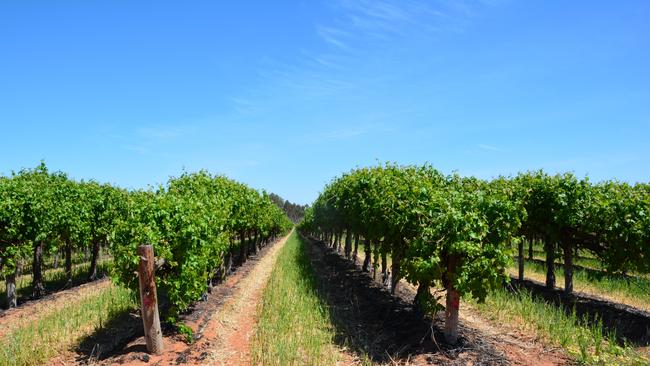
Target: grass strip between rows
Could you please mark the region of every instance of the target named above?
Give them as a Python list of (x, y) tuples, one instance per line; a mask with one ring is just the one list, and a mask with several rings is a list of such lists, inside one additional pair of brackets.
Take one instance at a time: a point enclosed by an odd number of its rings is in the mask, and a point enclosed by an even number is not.
[(115, 286), (111, 284), (97, 292), (84, 298), (80, 301), (68, 304), (59, 310), (48, 314), (11, 331), (0, 342), (0, 365), (36, 365), (44, 363), (51, 358), (76, 345), (86, 336), (101, 328), (110, 320), (124, 312), (135, 308), (135, 298), (129, 290)]
[(621, 346), (617, 345), (613, 334), (609, 333), (601, 324), (589, 325), (574, 313), (567, 314), (561, 309), (533, 296), (529, 292), (524, 290), (513, 293), (504, 289), (500, 289), (491, 293), (486, 299), (485, 303), (479, 304), (469, 298), (467, 302), (483, 316), (499, 324), (508, 324), (513, 327), (532, 332), (547, 343), (557, 345), (566, 350), (569, 355), (581, 364), (600, 365), (647, 365), (650, 361), (629, 345)]
[(318, 297), (315, 277), (304, 247), (306, 243), (294, 232), (290, 237), (279, 255), (263, 296), (261, 304), (258, 310), (259, 318), (257, 331), (254, 337), (252, 348), (254, 364), (265, 365), (330, 365), (336, 363), (339, 353), (334, 345), (334, 331), (328, 308)]

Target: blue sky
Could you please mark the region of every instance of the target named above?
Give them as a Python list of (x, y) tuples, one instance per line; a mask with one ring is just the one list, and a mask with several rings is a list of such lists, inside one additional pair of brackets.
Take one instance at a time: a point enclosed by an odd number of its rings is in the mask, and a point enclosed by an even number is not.
[(344, 170), (392, 160), (404, 164), (429, 162), (446, 173), (454, 171), (484, 178), (542, 168), (551, 172), (570, 171), (598, 180), (650, 181), (650, 1), (434, 1), (399, 0), (265, 1), (50, 1), (2, 0), (0, 8), (0, 174), (35, 165), (43, 158), (51, 169), (64, 171), (78, 179), (95, 179), (133, 188), (164, 182), (170, 176), (204, 168), (274, 192), (300, 204), (312, 201), (326, 182)]

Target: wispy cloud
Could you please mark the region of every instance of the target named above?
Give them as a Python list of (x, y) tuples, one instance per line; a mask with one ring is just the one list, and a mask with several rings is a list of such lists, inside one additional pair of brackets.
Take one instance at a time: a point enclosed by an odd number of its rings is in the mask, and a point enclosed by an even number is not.
[(324, 26), (316, 26), (316, 31), (319, 36), (327, 43), (343, 50), (350, 50), (349, 46), (343, 41), (344, 38), (348, 38), (352, 35), (346, 31), (339, 28), (328, 27)]
[(472, 17), (478, 8), (490, 4), (480, 1), (450, 1), (442, 0), (432, 1), (410, 0), (342, 0), (334, 3), (333, 7), (341, 15), (326, 25), (320, 24), (316, 26), (317, 33), (326, 43), (346, 51), (355, 50), (355, 44), (366, 44), (370, 41), (376, 42), (388, 41), (397, 36), (417, 35), (421, 37), (444, 31), (459, 32), (467, 23), (468, 18)]
[(230, 99), (232, 103), (233, 107), (238, 114), (244, 115), (251, 114), (255, 109), (255, 102), (251, 100), (244, 98), (236, 97), (234, 97)]
[[(456, 32), (464, 27), (475, 9), (485, 6), (480, 0), (336, 0), (327, 4), (334, 15), (326, 19), (320, 19), (313, 24), (313, 32), (322, 42), (314, 47), (297, 50), (298, 56), (288, 60), (264, 59), (258, 70), (259, 81), (232, 99), (232, 112), (249, 117), (253, 112), (264, 116), (281, 107), (291, 107), (332, 98), (328, 103), (346, 103), (361, 95), (387, 90), (404, 74), (406, 65), (397, 62), (404, 52), (418, 52), (423, 44), (443, 32)], [(417, 59), (418, 55), (410, 55), (407, 59)]]
[(311, 61), (309, 65), (316, 67), (322, 67), (330, 69), (341, 69), (340, 55), (332, 54), (315, 54), (306, 50), (302, 50), (302, 56), (306, 58), (307, 61)]
[(266, 89), (266, 94), (277, 94), (277, 89), (281, 89), (286, 93), (297, 93), (302, 97), (319, 97), (336, 94), (355, 88), (356, 86), (353, 82), (329, 73), (323, 72), (320, 70), (299, 65), (293, 66), (280, 67), (260, 71), (260, 75), (265, 82), (264, 86), (261, 90)]
[(446, 17), (447, 15), (440, 5), (427, 1), (411, 1), (407, 0), (393, 1), (385, 0), (381, 1), (369, 0), (347, 0), (340, 3), (342, 8), (347, 10), (346, 16), (354, 27), (370, 32), (383, 31), (398, 32), (404, 26), (412, 26), (426, 28), (435, 18)]

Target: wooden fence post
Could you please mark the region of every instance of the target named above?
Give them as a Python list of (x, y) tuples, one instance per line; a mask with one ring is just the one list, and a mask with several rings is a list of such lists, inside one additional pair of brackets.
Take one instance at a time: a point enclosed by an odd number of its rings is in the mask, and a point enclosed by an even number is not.
[(154, 255), (152, 245), (142, 245), (138, 247), (138, 255), (140, 256), (139, 269), (139, 281), (142, 316), (147, 349), (149, 353), (156, 354), (161, 354), (163, 350), (163, 343), (159, 317), (156, 287), (154, 277)]

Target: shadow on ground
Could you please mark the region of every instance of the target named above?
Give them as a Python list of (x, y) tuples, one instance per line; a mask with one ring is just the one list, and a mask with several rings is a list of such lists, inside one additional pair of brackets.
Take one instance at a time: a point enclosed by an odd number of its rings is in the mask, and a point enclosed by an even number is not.
[(101, 360), (112, 354), (116, 350), (122, 349), (131, 340), (137, 337), (144, 336), (141, 317), (134, 312), (125, 311), (115, 315), (89, 336), (84, 338), (78, 346), (76, 350), (78, 362), (93, 360)]
[(508, 290), (515, 291), (520, 288), (531, 292), (535, 296), (543, 299), (548, 303), (561, 307), (566, 313), (571, 314), (575, 309), (577, 315), (591, 325), (601, 323), (605, 329), (615, 332), (617, 340), (622, 344), (626, 342), (641, 346), (650, 345), (650, 314), (644, 311), (622, 304), (609, 301), (582, 293), (566, 294), (559, 288), (547, 289), (543, 283), (529, 280), (520, 281), (512, 277)]
[[(347, 260), (321, 242), (305, 239), (303, 241), (315, 275), (319, 297), (329, 307), (336, 331), (335, 342), (341, 347), (352, 351), (361, 359), (367, 357), (374, 363), (414, 363), (495, 365), (508, 363), (506, 357), (494, 348), (488, 339), (477, 330), (461, 327), (459, 344), (452, 346), (445, 343), (439, 322), (432, 326), (431, 319), (422, 318), (413, 304), (413, 294), (409, 291), (400, 291), (396, 296), (392, 295), (366, 273), (362, 272), (355, 264)], [(436, 342), (430, 337), (433, 331)]]

